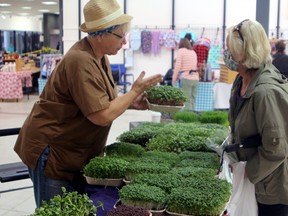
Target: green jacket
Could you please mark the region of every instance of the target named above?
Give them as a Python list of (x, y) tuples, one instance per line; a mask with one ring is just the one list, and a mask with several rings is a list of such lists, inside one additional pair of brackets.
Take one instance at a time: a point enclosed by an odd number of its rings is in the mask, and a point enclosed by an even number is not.
[(255, 185), (255, 189), (257, 201), (263, 204), (284, 204), (288, 205), (288, 127), (288, 82), (271, 63), (257, 70), (248, 87), (246, 94), (239, 100), (238, 93), (242, 81), (242, 77), (238, 75), (235, 80), (231, 91), (229, 118), (233, 143), (240, 143), (243, 139), (257, 134), (261, 134), (261, 140), (262, 144), (258, 147), (246, 149), (241, 148), (237, 153), (239, 161), (247, 161), (246, 168), (247, 177)]

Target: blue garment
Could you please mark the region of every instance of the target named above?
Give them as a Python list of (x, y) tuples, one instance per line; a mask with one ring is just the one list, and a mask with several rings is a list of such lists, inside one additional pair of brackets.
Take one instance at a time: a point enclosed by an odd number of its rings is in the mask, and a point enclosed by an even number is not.
[(190, 33), (192, 38), (191, 38), (194, 43), (198, 38), (197, 34), (194, 32), (186, 31), (182, 31), (184, 32), (181, 32), (179, 36), (181, 37), (179, 38), (184, 38), (186, 34)]
[(214, 69), (220, 69), (219, 61), (220, 61), (221, 48), (222, 46), (220, 42), (214, 41), (209, 51), (208, 56), (207, 63), (210, 63), (211, 64), (211, 68)]
[(84, 182), (85, 180), (83, 176), (83, 182), (79, 181), (78, 179), (72, 182), (68, 181), (56, 180), (50, 178), (46, 176), (44, 172), (49, 155), (49, 147), (46, 147), (41, 155), (38, 160), (37, 165), (35, 169), (28, 168), (30, 177), (33, 183), (35, 202), (38, 209), (41, 205), (42, 201), (48, 201), (56, 195), (61, 194), (63, 194), (62, 189), (60, 188), (65, 187), (67, 191), (78, 191), (81, 195), (84, 191)]

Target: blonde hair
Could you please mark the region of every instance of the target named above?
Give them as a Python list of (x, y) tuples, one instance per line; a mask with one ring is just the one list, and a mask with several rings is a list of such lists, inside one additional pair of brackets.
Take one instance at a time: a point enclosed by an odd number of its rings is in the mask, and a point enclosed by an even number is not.
[[(257, 69), (263, 64), (272, 63), (271, 52), (271, 47), (268, 38), (264, 29), (262, 25), (258, 21), (246, 20), (236, 26), (228, 27), (228, 36), (227, 40), (230, 52), (235, 59), (237, 61), (249, 69)], [(240, 35), (244, 38), (242, 39)]]

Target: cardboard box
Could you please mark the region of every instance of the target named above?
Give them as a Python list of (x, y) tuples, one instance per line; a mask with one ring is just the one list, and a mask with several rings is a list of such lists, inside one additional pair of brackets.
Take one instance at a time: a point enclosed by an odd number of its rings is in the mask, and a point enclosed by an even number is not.
[(221, 63), (220, 66), (220, 82), (228, 83), (229, 84), (233, 83), (238, 73), (239, 72), (233, 71), (227, 68), (227, 66), (223, 63)]
[(25, 64), (25, 60), (23, 59), (15, 59), (16, 65), (16, 71), (22, 71)]

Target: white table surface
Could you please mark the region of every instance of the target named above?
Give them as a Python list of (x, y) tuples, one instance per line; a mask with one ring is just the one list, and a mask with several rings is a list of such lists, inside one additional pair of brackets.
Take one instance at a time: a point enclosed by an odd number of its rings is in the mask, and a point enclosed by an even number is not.
[(229, 109), (229, 101), (231, 92), (232, 84), (229, 84), (221, 82), (216, 82), (214, 86), (214, 109)]

